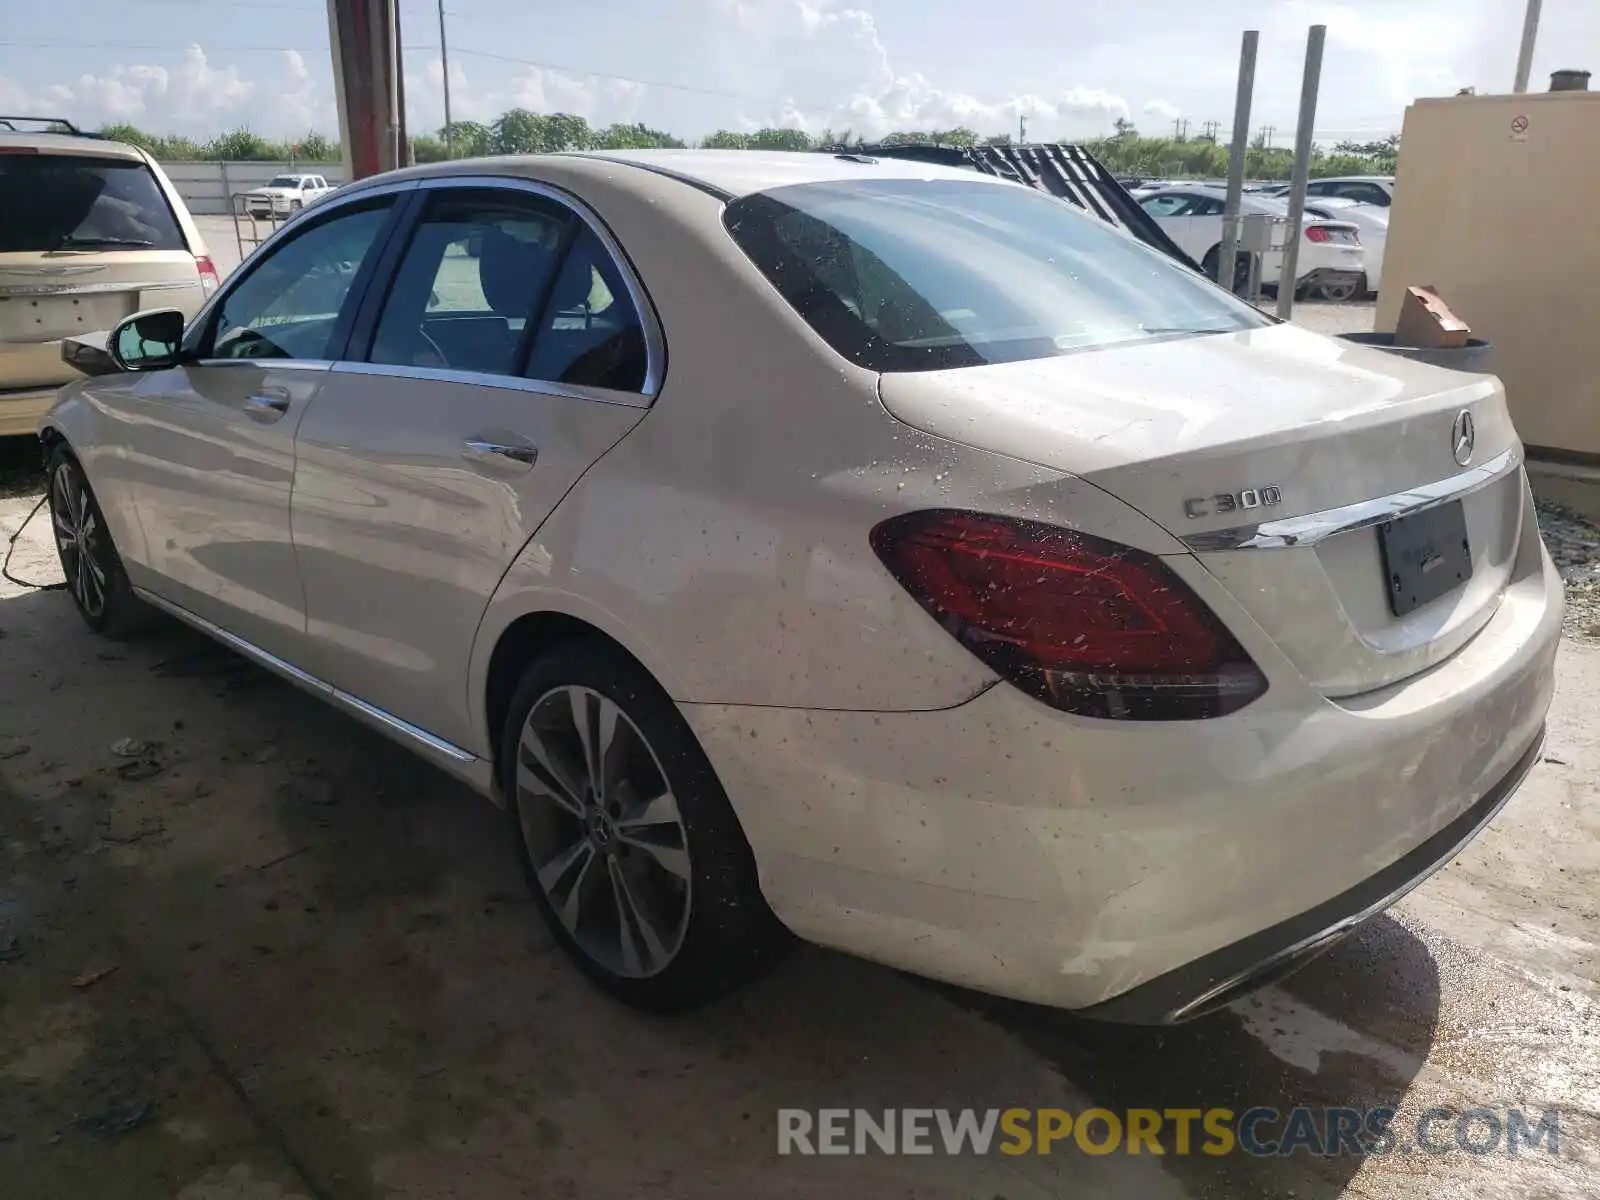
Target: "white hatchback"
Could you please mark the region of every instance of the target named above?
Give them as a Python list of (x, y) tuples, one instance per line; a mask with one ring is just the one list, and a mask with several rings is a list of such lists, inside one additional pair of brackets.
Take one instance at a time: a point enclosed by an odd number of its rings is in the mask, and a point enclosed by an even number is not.
[(126, 630), (148, 604), (184, 620), (375, 727), (505, 805), (535, 898), (563, 947), (606, 990), (644, 1008), (677, 1009), (714, 997), (765, 967), (792, 933), (932, 977), (1125, 1021), (1190, 1018), (1296, 966), (1448, 861), (1505, 803), (1538, 755), (1561, 620), (1561, 586), (1542, 546), (1502, 386), (1281, 325), (1156, 252), (1050, 196), (968, 171), (850, 156), (688, 151), (508, 158), (411, 169), (358, 183), (279, 230), (194, 321), (153, 311), (116, 329), (105, 376), (69, 388), (43, 424), (57, 541), (75, 604), (94, 629)]

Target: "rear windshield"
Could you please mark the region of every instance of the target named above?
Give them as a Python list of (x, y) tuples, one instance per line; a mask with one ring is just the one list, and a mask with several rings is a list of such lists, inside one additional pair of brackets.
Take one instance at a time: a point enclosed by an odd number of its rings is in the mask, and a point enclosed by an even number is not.
[(0, 154), (0, 252), (43, 251), (62, 249), (187, 249), (173, 212), (153, 175), (142, 162), (86, 156), (39, 154)]
[(1057, 198), (1028, 189), (965, 180), (876, 180), (795, 185), (739, 198), (728, 205), (724, 219), (730, 234), (800, 315), (839, 353), (869, 369), (887, 372), (920, 371), (1044, 357), (1179, 336), (1257, 328), (1271, 323), (1256, 310), (1167, 257)]
[(269, 187), (286, 188), (300, 188), (301, 184), (301, 178), (293, 176), (279, 176), (271, 179), (265, 186)]

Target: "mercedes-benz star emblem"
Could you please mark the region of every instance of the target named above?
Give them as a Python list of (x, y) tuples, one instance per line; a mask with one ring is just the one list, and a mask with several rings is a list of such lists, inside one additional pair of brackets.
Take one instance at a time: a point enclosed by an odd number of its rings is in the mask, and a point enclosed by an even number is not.
[(1454, 460), (1461, 466), (1465, 466), (1470, 462), (1474, 452), (1475, 442), (1475, 430), (1473, 418), (1469, 411), (1463, 409), (1455, 418), (1452, 429), (1451, 442)]

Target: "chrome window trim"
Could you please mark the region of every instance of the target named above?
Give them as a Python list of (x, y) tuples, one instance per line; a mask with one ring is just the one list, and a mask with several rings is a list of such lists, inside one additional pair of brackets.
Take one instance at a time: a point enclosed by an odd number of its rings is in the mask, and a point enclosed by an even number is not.
[(383, 730), (457, 766), (466, 767), (481, 762), (476, 755), (353, 695), (302, 669), (145, 588), (134, 587), (133, 591), (141, 599), (224, 644), (273, 672), (381, 726)]
[(1335, 535), (1396, 520), (1466, 496), (1496, 482), (1522, 466), (1523, 453), (1520, 441), (1486, 462), (1437, 481), (1394, 494), (1305, 515), (1187, 536), (1181, 539), (1189, 551), (1206, 552), (1253, 549), (1275, 549), (1310, 546)]
[[(392, 378), (419, 379), (501, 389), (636, 408), (649, 408), (652, 397), (633, 392), (559, 383), (524, 377), (452, 369), (363, 362), (337, 361), (329, 364), (335, 373), (354, 374)], [(277, 360), (227, 360), (243, 362), (269, 362)]]
[[(613, 402), (621, 395), (636, 395), (646, 408), (659, 393), (663, 383), (666, 364), (665, 339), (655, 307), (622, 247), (595, 211), (571, 192), (542, 181), (502, 175), (451, 175), (425, 178), (417, 182), (421, 191), (484, 189), (526, 193), (555, 202), (575, 213), (602, 244), (617, 270), (640, 321), (646, 344), (647, 363), (645, 380), (638, 393), (612, 391), (608, 389), (582, 389)], [(531, 380), (545, 384), (544, 389), (571, 386)], [(419, 214), (412, 228), (425, 218)]]
[(213, 368), (234, 368), (251, 367), (260, 370), (328, 371), (334, 364), (333, 360), (315, 360), (284, 358), (212, 358), (191, 361), (180, 365)]

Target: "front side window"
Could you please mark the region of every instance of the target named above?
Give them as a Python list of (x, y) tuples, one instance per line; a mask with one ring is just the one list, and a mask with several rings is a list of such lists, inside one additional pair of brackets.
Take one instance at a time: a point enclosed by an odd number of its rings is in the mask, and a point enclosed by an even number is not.
[(1065, 202), (1030, 189), (987, 182), (943, 179), (801, 184), (745, 196), (728, 204), (724, 223), (736, 242), (804, 320), (839, 353), (868, 369), (888, 372), (932, 370), (1059, 355), (1178, 336), (1252, 329), (1271, 324), (1259, 312), (1180, 264)]
[(317, 360), (327, 358), (336, 320), (356, 277), (389, 216), (391, 202), (386, 198), (367, 207), (345, 210), (273, 248), (219, 303), (211, 346), (202, 356), (213, 358), (289, 358)]
[(436, 192), (413, 234), (380, 317), (369, 360), (378, 363), (500, 374), (515, 374), (527, 330), (550, 289), (573, 216), (561, 206), (538, 197), (488, 191)]
[(0, 252), (45, 252), (64, 249), (111, 250), (179, 250), (187, 248), (173, 212), (152, 172), (143, 162), (84, 155), (0, 154)]

